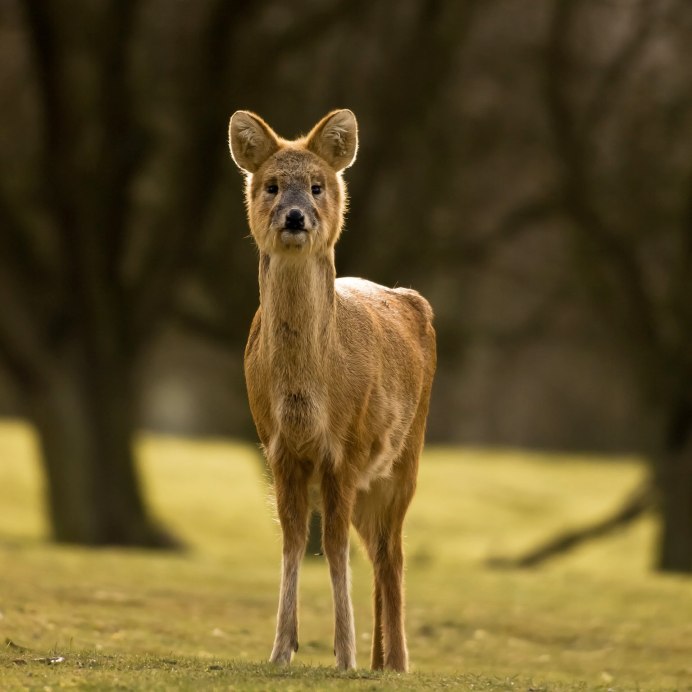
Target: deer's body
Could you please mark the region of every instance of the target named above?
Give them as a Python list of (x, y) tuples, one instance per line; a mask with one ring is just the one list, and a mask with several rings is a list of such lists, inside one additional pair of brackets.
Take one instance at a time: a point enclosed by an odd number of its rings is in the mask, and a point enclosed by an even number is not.
[(418, 459), (422, 447), (431, 385), (435, 366), (435, 340), (430, 306), (418, 293), (407, 289), (389, 289), (361, 279), (335, 279), (333, 250), (343, 222), (345, 193), (340, 171), (354, 159), (357, 142), (355, 119), (350, 111), (336, 111), (321, 121), (307, 137), (290, 143), (277, 137), (261, 119), (247, 112), (236, 113), (230, 123), (231, 150), (236, 161), (248, 174), (247, 199), (251, 230), (260, 250), (260, 306), (253, 322), (245, 354), (245, 368), (251, 411), (274, 478), (277, 506), (284, 539), (281, 589), (276, 637), (271, 660), (287, 664), (297, 647), (297, 601), (298, 569), (305, 550), (310, 507), (316, 504), (323, 516), (323, 547), (329, 563), (335, 610), (335, 654), (339, 668), (355, 667), (355, 633), (349, 587), (348, 534), (352, 522), (361, 536), (375, 568), (375, 623), (372, 650), (372, 667), (406, 670), (407, 654), (403, 622), (403, 570), (402, 529), (404, 516), (415, 491)]

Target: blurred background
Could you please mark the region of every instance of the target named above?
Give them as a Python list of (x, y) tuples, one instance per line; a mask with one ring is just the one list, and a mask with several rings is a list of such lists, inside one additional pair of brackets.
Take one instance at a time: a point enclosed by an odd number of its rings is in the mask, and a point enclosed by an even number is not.
[(175, 540), (151, 519), (133, 455), (132, 438), (139, 429), (255, 440), (244, 391), (241, 352), (257, 301), (257, 259), (244, 216), (242, 180), (226, 149), (228, 116), (238, 108), (257, 111), (285, 138), (305, 132), (332, 107), (349, 107), (360, 121), (358, 162), (346, 173), (352, 205), (337, 253), (337, 273), (420, 290), (434, 305), (439, 341), (439, 365), (429, 422), (429, 442), (645, 454), (651, 477), (615, 514), (626, 517), (653, 506), (662, 518), (657, 563), (663, 569), (692, 572), (692, 10), (688, 0), (315, 0), (238, 2), (217, 0), (0, 0), (0, 414), (29, 420), (38, 434), (46, 482), (47, 507), (56, 540), (88, 544), (171, 545)]

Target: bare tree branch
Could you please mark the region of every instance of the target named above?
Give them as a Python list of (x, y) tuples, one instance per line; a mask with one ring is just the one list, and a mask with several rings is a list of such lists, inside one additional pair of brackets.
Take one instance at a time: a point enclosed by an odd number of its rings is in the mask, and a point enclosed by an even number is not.
[(205, 224), (221, 164), (227, 155), (224, 146), (229, 91), (238, 87), (230, 76), (235, 32), (241, 31), (257, 5), (246, 2), (239, 8), (233, 3), (220, 0), (214, 4), (198, 47), (195, 66), (190, 72), (183, 105), (183, 118), (189, 142), (179, 163), (173, 185), (171, 213), (165, 214), (151, 231), (153, 240), (131, 292), (131, 304), (135, 306), (133, 330), (138, 340), (144, 342), (158, 322), (158, 318), (167, 311), (175, 300), (174, 288), (178, 281), (194, 267), (197, 257), (196, 247)]
[(223, 349), (227, 349), (236, 342), (236, 335), (228, 325), (228, 320), (220, 318), (216, 319), (203, 315), (198, 311), (190, 309), (184, 306), (176, 306), (171, 315), (173, 324), (190, 333), (203, 338), (212, 343), (217, 345)]
[(29, 280), (35, 289), (37, 283), (42, 286), (49, 271), (41, 257), (37, 247), (33, 244), (32, 240), (35, 236), (34, 229), (26, 214), (22, 214), (12, 202), (5, 186), (0, 180), (0, 227), (4, 230), (0, 235), (0, 255), (20, 273)]
[(60, 86), (57, 74), (59, 62), (57, 44), (56, 27), (51, 15), (51, 4), (42, 0), (27, 0), (23, 5), (28, 35), (30, 40), (38, 84), (42, 117), (44, 148), (44, 154), (41, 169), (43, 176), (43, 191), (52, 207), (61, 198), (66, 182), (56, 165), (65, 127), (61, 103)]
[[(395, 74), (405, 66), (406, 74), (406, 88), (386, 89), (378, 95), (377, 106), (378, 112), (386, 114), (397, 113), (397, 131), (386, 131), (390, 124), (386, 117), (378, 119), (380, 130), (371, 133), (370, 140), (378, 142), (377, 156), (373, 157), (368, 168), (361, 171), (352, 188), (353, 196), (362, 202), (348, 213), (347, 227), (367, 227), (365, 219), (372, 215), (372, 207), (365, 201), (376, 202), (370, 191), (377, 189), (377, 181), (387, 175), (388, 168), (400, 165), (402, 153), (408, 150), (407, 141), (412, 130), (424, 126), (454, 72), (456, 64), (454, 59), (473, 27), (479, 5), (478, 0), (454, 3), (420, 2), (413, 20), (414, 29), (397, 45), (387, 47), (388, 74)], [(436, 154), (435, 169), (439, 171), (450, 170), (450, 146), (434, 146)], [(437, 190), (438, 198), (443, 199), (449, 195), (448, 185), (440, 184)], [(347, 233), (341, 241), (344, 248), (343, 256), (348, 257), (350, 238)], [(416, 57), (421, 45), (426, 45), (426, 60), (420, 60)], [(410, 251), (416, 254), (416, 262), (420, 261), (421, 245), (417, 243)], [(437, 200), (427, 197), (425, 207), (432, 208)], [(385, 12), (381, 20), (388, 23), (391, 19)], [(387, 27), (382, 27), (382, 37), (387, 35)], [(400, 254), (396, 262), (403, 261)], [(415, 92), (415, 98), (411, 98), (411, 92)]]
[(517, 558), (505, 558), (499, 557), (491, 558), (488, 562), (492, 567), (511, 568), (524, 568), (535, 567), (551, 559), (571, 550), (585, 542), (608, 535), (612, 532), (629, 524), (654, 507), (653, 492), (650, 482), (646, 482), (636, 489), (615, 512), (605, 518), (584, 527), (568, 530), (548, 540)]
[(465, 237), (460, 234), (450, 239), (448, 247), (449, 251), (442, 254), (439, 261), (443, 266), (447, 261), (456, 266), (459, 262), (476, 264), (486, 260), (496, 252), (501, 244), (512, 241), (538, 226), (553, 219), (564, 218), (564, 212), (557, 194), (549, 191), (547, 194), (529, 199), (517, 205), (504, 215), (499, 223), (491, 232), (480, 237)]
[(600, 79), (594, 89), (593, 93), (580, 124), (580, 129), (585, 132), (595, 129), (609, 116), (617, 102), (627, 78), (635, 70), (636, 63), (648, 46), (650, 41), (658, 26), (657, 17), (658, 2), (654, 0), (644, 0), (634, 5), (628, 5), (626, 10), (637, 14), (637, 20), (631, 33), (624, 41), (615, 57), (600, 73)]
[(4, 186), (0, 185), (0, 279), (0, 357), (13, 377), (23, 385), (30, 386), (45, 363), (47, 355), (41, 345), (36, 307), (27, 304), (27, 296), (41, 295), (41, 291), (35, 291), (37, 285), (41, 285), (46, 277), (37, 253), (30, 243), (28, 223), (17, 212), (6, 194)]
[(4, 361), (12, 377), (23, 386), (30, 387), (36, 383), (50, 361), (50, 357), (44, 348), (32, 317), (32, 313), (22, 298), (23, 294), (7, 271), (7, 268), (3, 262), (0, 266), (0, 311), (2, 318), (0, 322), (0, 359)]
[(509, 348), (531, 342), (535, 342), (553, 331), (555, 323), (559, 317), (561, 310), (564, 306), (566, 297), (572, 293), (570, 286), (566, 283), (562, 283), (544, 295), (541, 301), (518, 321), (512, 324), (500, 327), (495, 325), (481, 325), (474, 330), (476, 339), (486, 341), (503, 348)]
[(104, 216), (105, 254), (108, 260), (109, 274), (121, 290), (119, 270), (122, 263), (130, 209), (129, 186), (142, 161), (144, 154), (144, 135), (133, 115), (133, 98), (129, 84), (127, 52), (141, 0), (114, 0), (108, 9), (105, 21), (109, 28), (103, 48), (102, 69), (105, 78), (102, 84), (101, 102), (104, 146), (102, 151), (103, 161), (100, 168), (104, 178), (102, 188), (106, 197), (104, 201)]
[(259, 51), (251, 73), (235, 70), (234, 65), (245, 65), (245, 60), (236, 59), (232, 51), (236, 36), (241, 35), (254, 20), (259, 9), (258, 3), (244, 3), (239, 6), (226, 0), (219, 0), (213, 5), (200, 46), (196, 67), (190, 74), (191, 83), (187, 87), (184, 118), (189, 136), (189, 149), (181, 162), (181, 183), (175, 193), (181, 201), (178, 211), (173, 217), (166, 215), (152, 232), (157, 240), (151, 244), (151, 251), (145, 259), (133, 290), (137, 307), (136, 330), (143, 338), (157, 322), (157, 316), (168, 310), (175, 299), (174, 288), (179, 279), (192, 270), (198, 258), (199, 236), (205, 227), (211, 202), (216, 191), (220, 169), (228, 162), (228, 153), (224, 145), (230, 104), (238, 101), (238, 95), (251, 93), (257, 86), (257, 78), (280, 61), (280, 56), (299, 41), (304, 46), (316, 38), (345, 12), (352, 11), (356, 3), (343, 0), (315, 10), (297, 23), (288, 43), (284, 34), (273, 39)]
[[(62, 283), (68, 294), (65, 304), (72, 313), (93, 353), (100, 351), (91, 341), (98, 339), (109, 353), (114, 347), (114, 341), (128, 341), (123, 318), (126, 313), (118, 272), (123, 250), (124, 226), (127, 222), (129, 183), (140, 160), (130, 140), (137, 138), (131, 111), (126, 54), (139, 0), (103, 4), (93, 27), (93, 35), (87, 36), (68, 30), (59, 4), (48, 0), (29, 0), (24, 7), (27, 30), (31, 43), (39, 88), (44, 134), (42, 191), (59, 239), (64, 279)], [(87, 52), (93, 85), (85, 92), (84, 74), (71, 67), (69, 57), (79, 51)]]
[(42, 200), (46, 207), (58, 242), (63, 279), (61, 288), (67, 293), (65, 304), (67, 311), (74, 311), (80, 296), (78, 277), (80, 266), (77, 255), (83, 251), (78, 239), (73, 236), (77, 222), (76, 212), (71, 203), (72, 194), (70, 188), (76, 177), (68, 165), (70, 150), (74, 147), (68, 123), (66, 102), (68, 97), (59, 75), (65, 71), (59, 46), (58, 26), (53, 3), (47, 0), (28, 0), (22, 5), (36, 76), (43, 133), (42, 140), (42, 156), (37, 177)]
[[(608, 283), (610, 273), (614, 272), (617, 279), (617, 290), (609, 293), (610, 302), (606, 305), (611, 311), (611, 317), (619, 317), (624, 312), (627, 327), (649, 353), (658, 352), (660, 345), (656, 313), (646, 281), (646, 275), (632, 246), (604, 221), (594, 201), (588, 169), (589, 144), (579, 132), (574, 107), (568, 100), (565, 85), (569, 83), (571, 58), (569, 51), (570, 39), (576, 11), (580, 4), (578, 0), (557, 0), (554, 5), (553, 19), (549, 38), (546, 77), (546, 100), (555, 142), (562, 166), (562, 192), (564, 205), (575, 225), (575, 246), (588, 254), (588, 260), (584, 268), (585, 278), (598, 272), (603, 283)], [(619, 295), (625, 300), (622, 304), (618, 300)]]

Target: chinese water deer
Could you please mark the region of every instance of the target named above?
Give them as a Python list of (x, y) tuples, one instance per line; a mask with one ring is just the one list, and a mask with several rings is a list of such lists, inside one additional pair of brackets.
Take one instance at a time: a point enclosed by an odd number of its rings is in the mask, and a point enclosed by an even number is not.
[(402, 522), (415, 491), (418, 461), (422, 447), (436, 356), (431, 306), (415, 291), (402, 288), (390, 289), (362, 279), (335, 277), (334, 248), (343, 226), (346, 200), (342, 171), (353, 163), (357, 149), (357, 122), (351, 110), (337, 110), (324, 117), (307, 136), (291, 141), (280, 138), (261, 118), (247, 111), (237, 111), (230, 120), (229, 142), (233, 159), (246, 175), (246, 198), (250, 229), (259, 250), (260, 306), (253, 321), (245, 354), (245, 370), (250, 407), (273, 476), (278, 514), (283, 535), (283, 558), (276, 634), (270, 661), (287, 665), (298, 648), (298, 570), (305, 551), (311, 506), (322, 511), (323, 543), (331, 577), (335, 623), (334, 648), (338, 668), (346, 669), (356, 666), (355, 634), (349, 575), (349, 525), (353, 523), (374, 566), (374, 626), (371, 659), (373, 669), (407, 670), (408, 658), (404, 628)]

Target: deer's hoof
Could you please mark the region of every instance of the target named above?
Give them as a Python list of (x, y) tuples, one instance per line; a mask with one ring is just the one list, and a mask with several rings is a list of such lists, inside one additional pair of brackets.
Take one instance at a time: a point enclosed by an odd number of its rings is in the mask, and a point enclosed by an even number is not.
[(278, 666), (287, 666), (290, 664), (294, 650), (297, 651), (297, 644), (292, 647), (273, 650), (270, 657), (270, 662)]
[(356, 670), (356, 664), (355, 655), (346, 654), (341, 656), (337, 655), (336, 658), (336, 668), (341, 671)]

